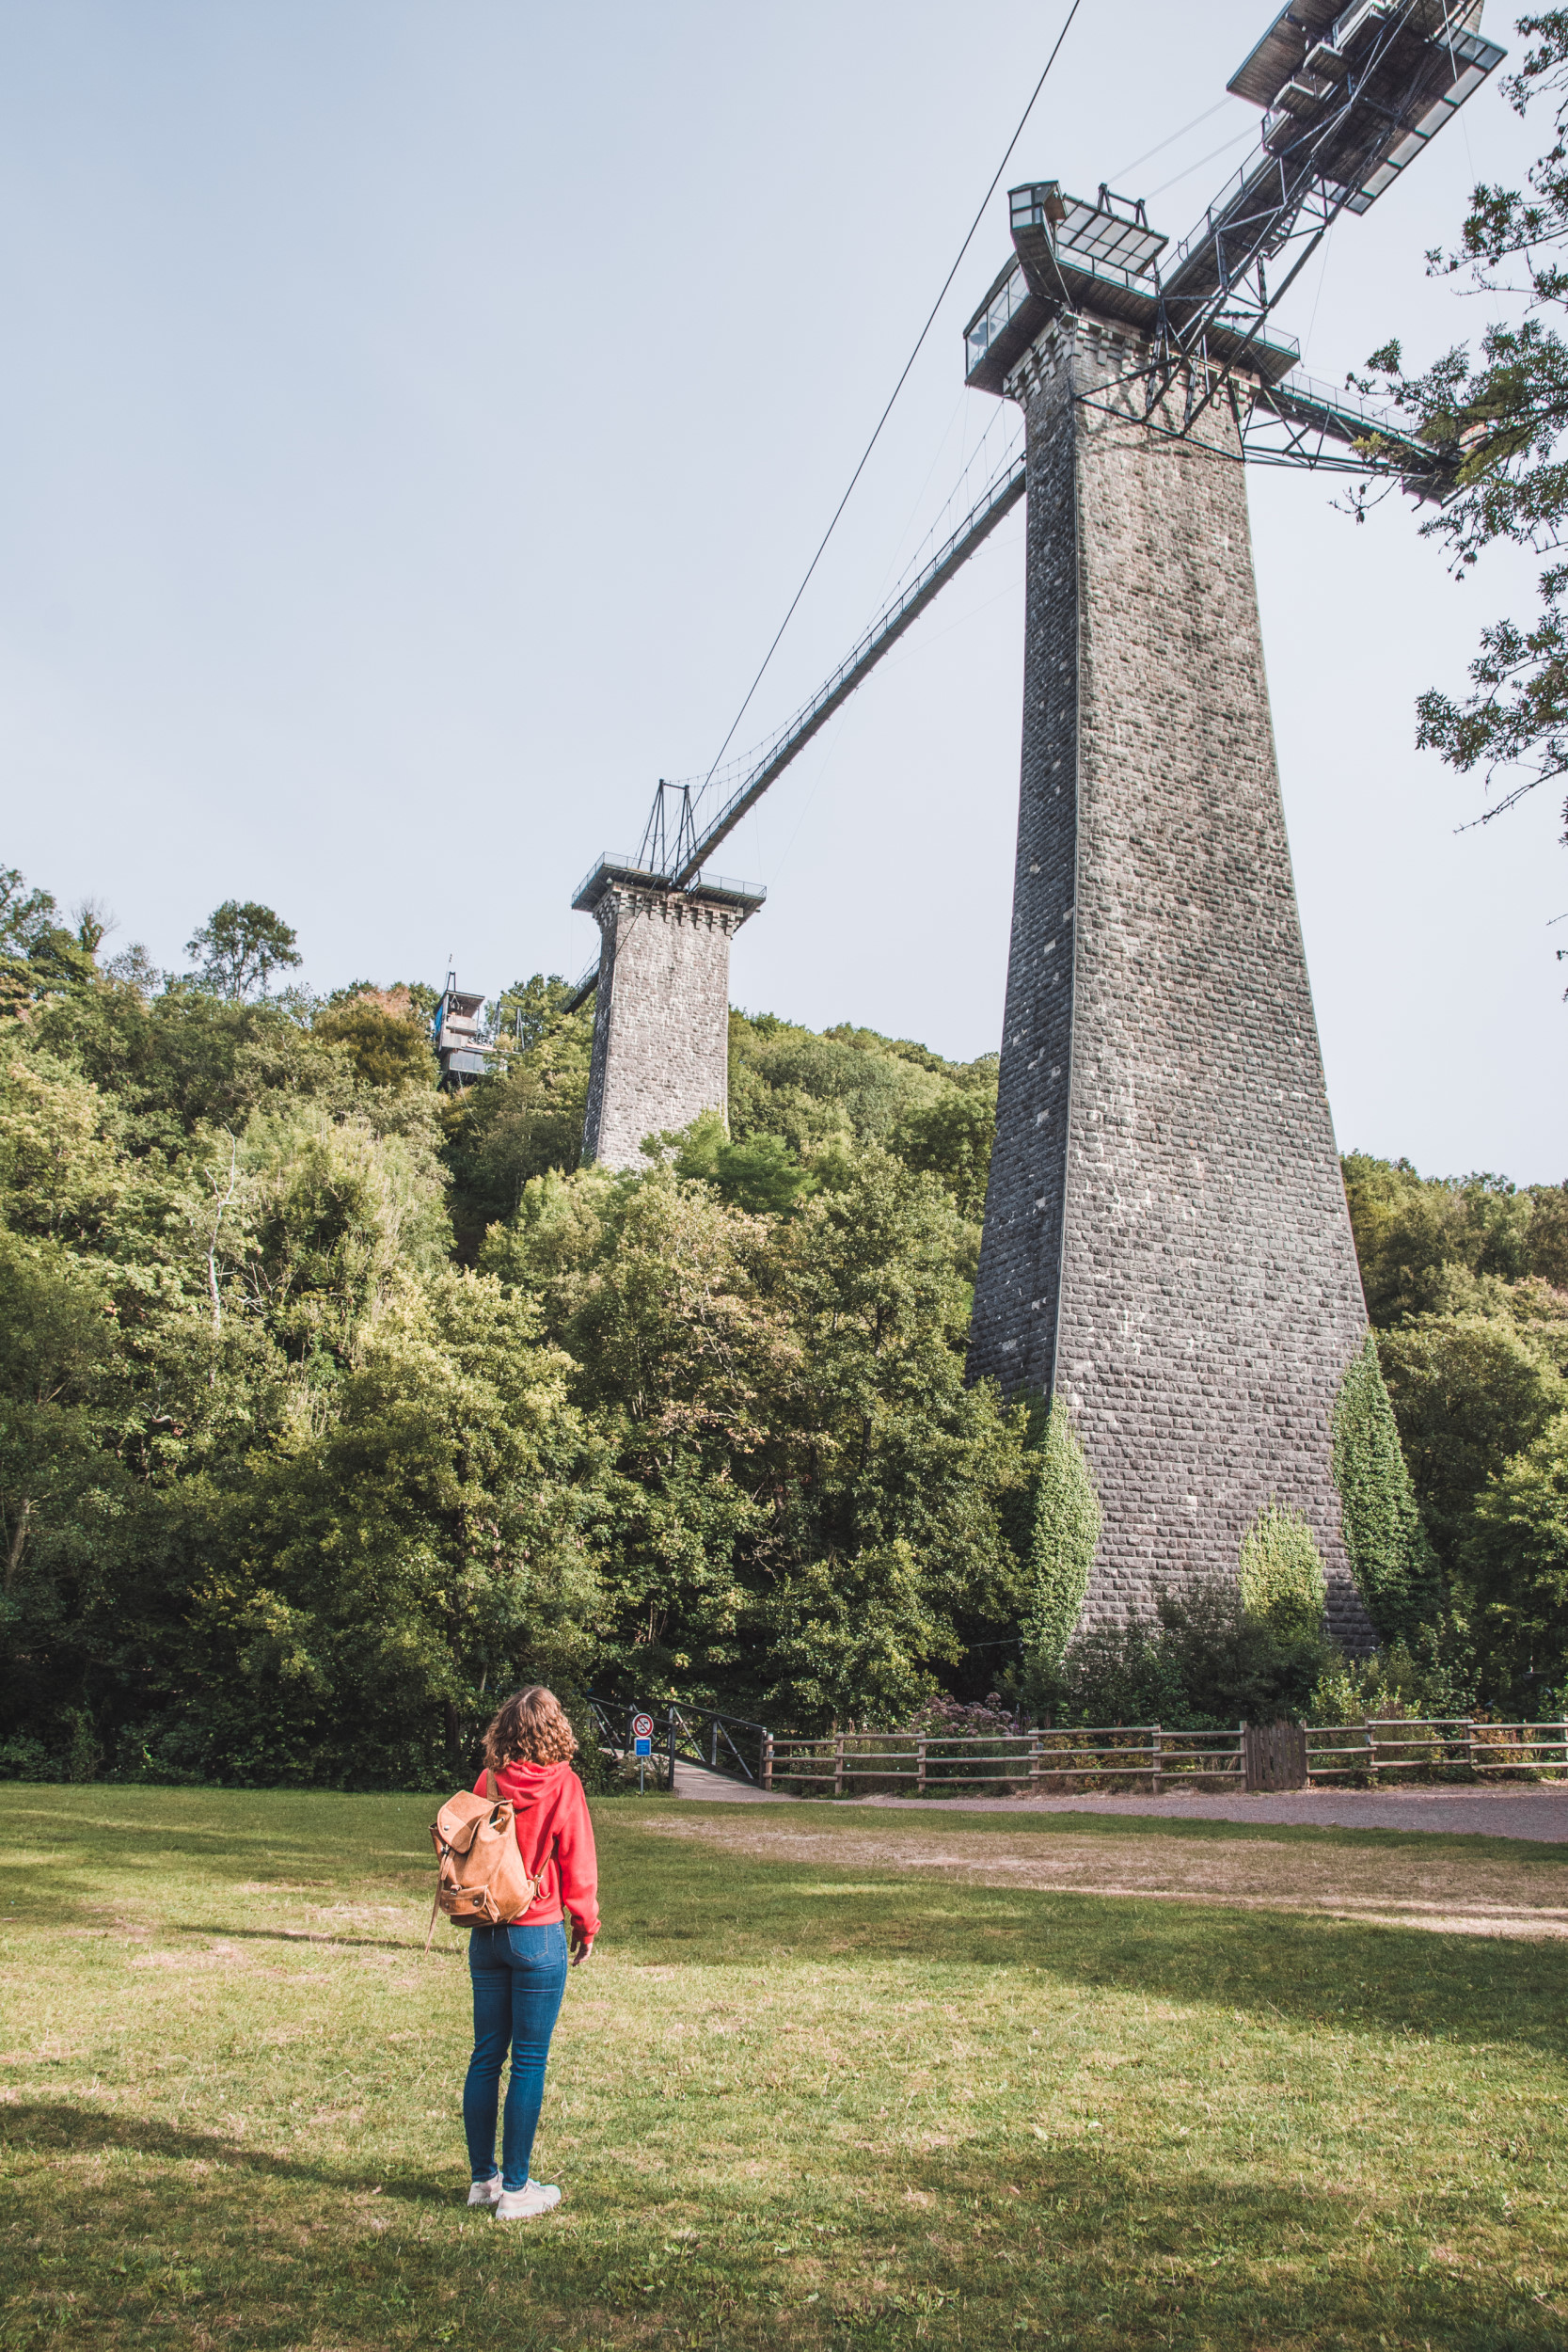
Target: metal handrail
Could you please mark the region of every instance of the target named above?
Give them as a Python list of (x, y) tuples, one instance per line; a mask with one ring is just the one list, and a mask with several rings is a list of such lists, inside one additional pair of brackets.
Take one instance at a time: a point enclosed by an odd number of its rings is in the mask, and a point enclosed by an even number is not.
[[(589, 1700), (606, 1745), (623, 1756), (631, 1750), (630, 1721), (640, 1711), (662, 1720), (662, 1738), (656, 1739), (667, 1758), (672, 1772), (678, 1757), (757, 1786), (763, 1777), (763, 1760), (772, 1737), (766, 1725), (721, 1711), (671, 1700), (648, 1708), (633, 1702), (607, 1701), (591, 1695)], [(752, 1733), (758, 1752), (755, 1771), (748, 1760), (736, 1733)], [(624, 1725), (625, 1737), (617, 1736), (618, 1725)]]

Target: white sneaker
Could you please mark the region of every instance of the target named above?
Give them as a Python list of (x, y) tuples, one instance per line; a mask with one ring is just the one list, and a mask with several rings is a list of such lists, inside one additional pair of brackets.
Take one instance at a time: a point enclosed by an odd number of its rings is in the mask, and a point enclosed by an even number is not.
[(530, 2180), (522, 2189), (514, 2191), (502, 2190), (494, 2207), (497, 2219), (507, 2219), (535, 2217), (553, 2210), (561, 2201), (562, 2192), (559, 2186), (541, 2185)]
[(494, 2207), (503, 2194), (501, 2175), (498, 2172), (485, 2180), (474, 2180), (471, 2184), (467, 2202), (469, 2207)]

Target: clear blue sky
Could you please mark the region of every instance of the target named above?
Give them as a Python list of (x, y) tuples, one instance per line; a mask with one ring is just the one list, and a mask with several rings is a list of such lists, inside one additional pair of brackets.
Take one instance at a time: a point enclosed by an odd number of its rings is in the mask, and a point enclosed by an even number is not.
[[(296, 924), (313, 984), (444, 974), (492, 991), (536, 969), (578, 971), (595, 939), (568, 898), (599, 849), (636, 846), (656, 776), (701, 772), (712, 758), (966, 228), (1065, 12), (1065, 1), (818, 0), (741, 8), (701, 0), (577, 9), (435, 0), (8, 0), (0, 8), (0, 257), (7, 350), (0, 388), (0, 723), (8, 792), (0, 855), (69, 901), (92, 892), (166, 964), (221, 898), (262, 898)], [(1528, 1181), (1568, 1176), (1563, 1098), (1568, 874), (1547, 795), (1480, 834), (1455, 834), (1480, 796), (1413, 750), (1415, 694), (1458, 678), (1481, 622), (1530, 605), (1531, 566), (1501, 558), (1457, 588), (1397, 497), (1357, 529), (1323, 479), (1265, 473), (1251, 485), (1267, 651), (1309, 958), (1339, 1139), (1444, 1171), (1485, 1166)], [(771, 898), (736, 946), (736, 1000), (816, 1025), (848, 1017), (967, 1057), (998, 1042), (1016, 811), (1022, 612), (1018, 516), (726, 849), (724, 867), (767, 882)], [(1124, 185), (1180, 236), (1240, 156), (1257, 117), (1223, 86), (1271, 14), (1268, 0), (1086, 0), (1009, 176)], [(961, 389), (958, 329), (1007, 248), (1000, 197), (739, 742), (766, 734), (839, 658), (929, 523), (997, 407)], [(1418, 356), (1481, 327), (1486, 306), (1425, 279), (1421, 254), (1454, 224), (1475, 176), (1517, 178), (1536, 141), (1492, 91), (1301, 281), (1287, 314), (1313, 373), (1335, 380), (1392, 330)], [(1520, 46), (1494, 0), (1487, 30)]]

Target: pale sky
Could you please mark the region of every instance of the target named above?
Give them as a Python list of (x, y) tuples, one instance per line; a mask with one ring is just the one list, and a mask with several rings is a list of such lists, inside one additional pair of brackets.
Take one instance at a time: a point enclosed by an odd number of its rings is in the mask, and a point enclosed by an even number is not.
[[(491, 992), (535, 970), (580, 970), (596, 938), (569, 898), (600, 850), (636, 848), (655, 782), (709, 766), (949, 266), (1065, 15), (1066, 0), (848, 0), (551, 9), (515, 0), (5, 0), (0, 7), (0, 726), (8, 787), (0, 856), (69, 901), (95, 893), (166, 965), (217, 900), (259, 897), (295, 924), (312, 984), (458, 974)], [(1568, 877), (1558, 793), (1470, 834), (1482, 792), (1414, 750), (1414, 698), (1428, 684), (1458, 685), (1482, 622), (1531, 610), (1532, 564), (1500, 556), (1457, 587), (1397, 495), (1358, 529), (1328, 477), (1255, 472), (1250, 483), (1266, 648), (1309, 961), (1339, 1141), (1448, 1172), (1483, 1167), (1532, 1182), (1568, 1176), (1563, 1097)], [(847, 1018), (967, 1057), (999, 1041), (1016, 816), (1022, 643), (1019, 513), (725, 848), (719, 863), (771, 893), (734, 953), (735, 1000), (818, 1026)], [(1087, 195), (1106, 177), (1180, 237), (1243, 154), (1259, 118), (1223, 87), (1273, 13), (1267, 0), (1086, 0), (1006, 180), (1053, 176)], [(960, 328), (1009, 247), (1000, 194), (736, 745), (768, 735), (857, 638), (1000, 410), (961, 385)], [(1423, 274), (1477, 176), (1518, 181), (1546, 125), (1518, 124), (1492, 86), (1364, 220), (1343, 220), (1282, 313), (1314, 375), (1337, 381), (1392, 331), (1418, 358), (1483, 326), (1489, 305)], [(1492, 2), (1485, 29), (1518, 54), (1512, 15)]]

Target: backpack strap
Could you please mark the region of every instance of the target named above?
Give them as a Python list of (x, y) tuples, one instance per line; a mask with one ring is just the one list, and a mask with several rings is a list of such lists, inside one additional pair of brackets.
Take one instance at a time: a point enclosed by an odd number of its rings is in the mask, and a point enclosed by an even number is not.
[(493, 1804), (499, 1801), (499, 1793), (495, 1772), (487, 1768), (485, 1775), (485, 1791), (487, 1800)]

